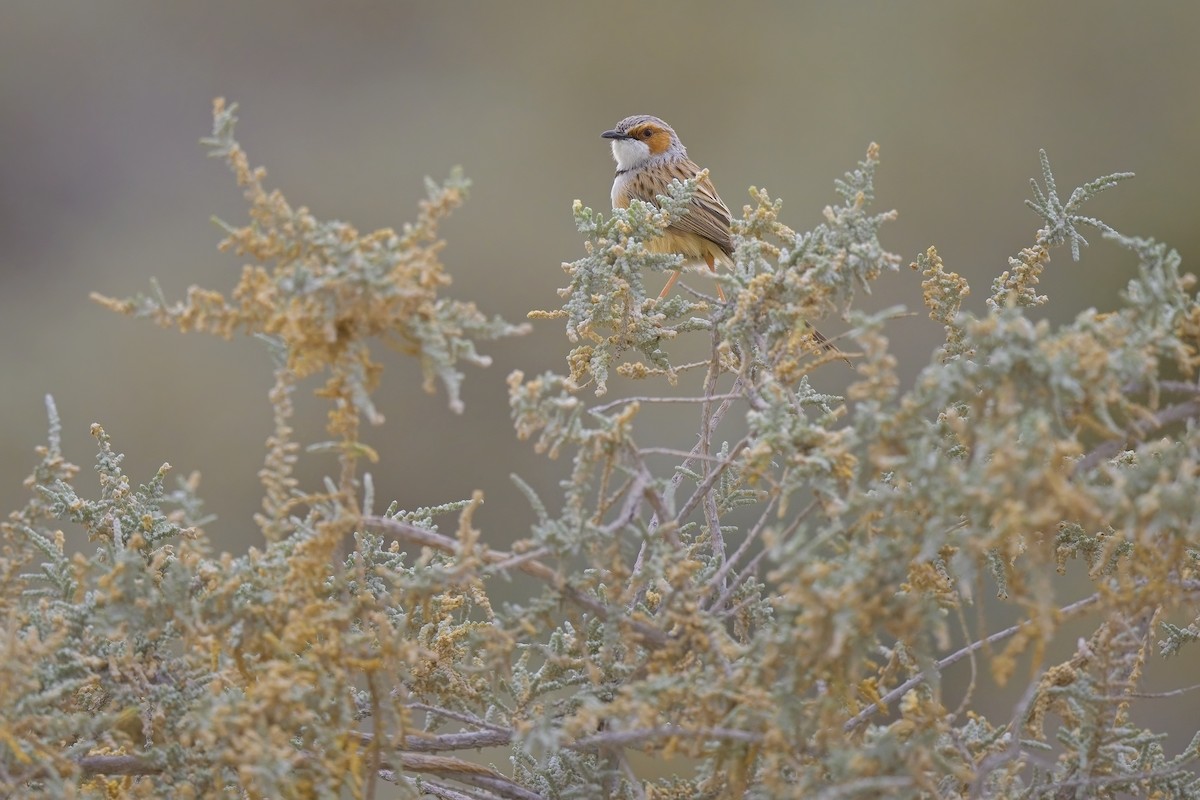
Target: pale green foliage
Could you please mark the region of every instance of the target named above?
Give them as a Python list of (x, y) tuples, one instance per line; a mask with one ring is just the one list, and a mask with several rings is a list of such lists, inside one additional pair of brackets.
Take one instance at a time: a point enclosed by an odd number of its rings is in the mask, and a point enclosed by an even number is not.
[[(898, 261), (877, 238), (891, 214), (871, 211), (877, 148), (836, 187), (840, 200), (809, 233), (782, 224), (780, 202), (757, 190), (735, 226), (736, 268), (720, 275), (729, 303), (688, 291), (656, 304), (642, 282), (678, 260), (648, 254), (643, 243), (677, 218), (694, 186), (605, 217), (575, 206), (587, 254), (569, 265), (563, 308), (532, 316), (567, 320), (567, 373), (508, 377), (516, 434), (564, 465), (561, 496), (542, 496), (516, 477), (537, 521), (508, 551), (473, 523), (479, 499), (376, 516), (358, 420), (374, 421), (372, 341), (401, 341), (455, 397), (458, 358), (479, 361), (467, 341), (520, 330), (441, 297), (435, 221), (459, 200), (461, 181), (433, 188), (414, 227), (364, 236), (293, 210), (249, 168), (218, 105), (216, 134), (250, 201), (254, 225), (228, 229), (230, 246), (254, 257), (232, 299), (195, 289), (184, 304), (145, 300), (108, 304), (187, 329), (266, 334), (278, 358), (264, 480), (264, 550), (210, 555), (193, 478), (170, 493), (163, 471), (136, 486), (97, 425), (99, 490), (77, 489), (52, 406), (50, 442), (30, 481), (32, 499), (0, 527), (1, 600), (10, 626), (0, 667), (0, 788), (33, 796), (374, 796), (385, 780), (403, 797), (546, 800), (553, 798), (1199, 798), (1195, 745), (1132, 719), (1146, 662), (1168, 655), (1194, 659), (1200, 507), (1200, 304), (1175, 252), (1080, 215), (1081, 204), (1126, 175), (1106, 176), (1059, 201), (1046, 157), (1034, 207), (1046, 224), (995, 284), (982, 317), (963, 309), (970, 287), (930, 249), (917, 260), (928, 314), (947, 334), (910, 389), (902, 390), (886, 333), (899, 308), (868, 315), (852, 307), (855, 295)], [(1029, 316), (1052, 247), (1079, 244), (1078, 225), (1096, 226), (1138, 260), (1120, 307), (1055, 326)], [(318, 487), (299, 487), (291, 472), (302, 451), (289, 423), (297, 378), (323, 370), (340, 475)], [(1018, 702), (993, 719), (981, 713), (980, 681), (1016, 685)], [(623, 377), (664, 380), (687, 388), (595, 402), (590, 393), (627, 387)], [(681, 442), (645, 417), (664, 407), (693, 420), (696, 433)], [(96, 552), (69, 556), (57, 524), (85, 531)], [(813, 331), (837, 313), (851, 326), (831, 350)], [(709, 355), (694, 364), (677, 363), (677, 342), (697, 337)], [(1070, 634), (1065, 662), (1051, 659), (1069, 621), (1088, 623), (1090, 635)], [(854, 359), (855, 382), (837, 394), (829, 388), (843, 358)], [(494, 606), (498, 583), (517, 591)]]
[[(788, 362), (780, 368), (793, 368), (807, 319), (824, 317), (836, 310), (846, 313), (857, 289), (866, 290), (883, 269), (895, 269), (900, 258), (886, 252), (877, 240), (878, 228), (895, 215), (867, 213), (873, 194), (872, 180), (877, 158), (873, 149), (863, 163), (835, 184), (843, 204), (825, 208), (826, 221), (807, 233), (796, 232), (777, 219), (782, 205), (762, 191), (750, 190), (759, 206), (735, 224), (736, 268), (715, 277), (738, 302), (737, 314), (717, 316), (721, 340), (759, 351), (755, 358)], [(571, 277), (561, 312), (535, 312), (537, 318), (566, 317), (568, 340), (583, 343), (569, 354), (570, 380), (581, 386), (594, 380), (597, 395), (604, 394), (614, 361), (633, 348), (651, 363), (623, 365), (622, 374), (633, 377), (665, 373), (673, 382), (682, 366), (671, 363), (667, 349), (671, 341), (686, 333), (713, 329), (712, 298), (690, 299), (681, 294), (655, 302), (656, 294), (646, 292), (643, 276), (679, 267), (681, 256), (649, 254), (644, 243), (684, 215), (699, 177), (684, 182), (672, 181), (668, 195), (659, 196), (657, 205), (634, 200), (628, 209), (614, 209), (608, 219), (577, 202), (573, 208), (578, 229), (585, 237), (586, 256), (563, 267)]]
[(628, 209), (614, 209), (607, 219), (576, 202), (573, 210), (578, 230), (586, 236), (585, 245), (589, 255), (564, 267), (572, 279), (563, 294), (569, 342), (590, 342), (572, 350), (572, 379), (580, 384), (594, 379), (598, 395), (605, 393), (612, 360), (631, 348), (645, 355), (654, 369), (674, 374), (663, 344), (686, 332), (711, 328), (711, 321), (695, 314), (709, 307), (707, 303), (676, 298), (663, 303), (655, 303), (644, 287), (643, 274), (670, 270), (680, 265), (680, 256), (649, 253), (643, 242), (658, 235), (685, 212), (699, 177), (684, 182), (672, 181), (669, 194), (660, 198), (661, 208), (635, 199)]
[(1120, 181), (1132, 178), (1133, 173), (1115, 173), (1093, 180), (1075, 189), (1065, 204), (1059, 199), (1046, 152), (1040, 151), (1042, 171), (1046, 189), (1042, 190), (1034, 179), (1030, 183), (1036, 199), (1025, 201), (1046, 223), (1039, 231), (1035, 245), (1022, 251), (1019, 256), (1009, 258), (1010, 271), (1005, 271), (993, 283), (993, 294), (988, 300), (989, 309), (995, 309), (1005, 304), (1026, 306), (1041, 305), (1049, 299), (1034, 290), (1048, 257), (1048, 249), (1069, 243), (1073, 260), (1078, 262), (1080, 255), (1080, 244), (1087, 245), (1087, 241), (1078, 230), (1081, 225), (1093, 227), (1108, 235), (1116, 233), (1111, 227), (1097, 219), (1078, 214), (1080, 207), (1101, 192), (1117, 185)]
[(1059, 198), (1046, 152), (1042, 150), (1040, 154), (1042, 173), (1046, 188), (1044, 192), (1032, 178), (1030, 183), (1035, 196), (1034, 200), (1026, 200), (1026, 204), (1041, 216), (1045, 224), (1039, 235), (1039, 241), (1051, 247), (1069, 243), (1073, 260), (1078, 262), (1080, 255), (1079, 245), (1087, 245), (1087, 240), (1078, 232), (1079, 225), (1087, 225), (1108, 234), (1116, 232), (1105, 223), (1095, 218), (1084, 216), (1078, 213), (1081, 206), (1106, 189), (1113, 188), (1121, 181), (1135, 177), (1131, 172), (1115, 173), (1090, 181), (1075, 189), (1065, 204)]

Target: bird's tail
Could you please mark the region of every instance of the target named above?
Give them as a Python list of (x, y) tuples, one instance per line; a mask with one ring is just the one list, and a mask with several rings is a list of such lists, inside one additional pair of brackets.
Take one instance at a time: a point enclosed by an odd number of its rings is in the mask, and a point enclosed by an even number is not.
[(840, 355), (842, 360), (848, 365), (852, 365), (850, 359), (843, 354), (830, 340), (814, 327), (810, 324), (808, 327), (812, 334), (815, 342), (822, 350), (834, 353)]

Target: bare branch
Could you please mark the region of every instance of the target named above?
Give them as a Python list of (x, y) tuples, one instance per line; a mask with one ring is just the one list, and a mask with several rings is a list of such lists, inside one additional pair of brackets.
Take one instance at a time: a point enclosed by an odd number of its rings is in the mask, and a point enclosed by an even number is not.
[(729, 456), (721, 464), (710, 471), (703, 481), (698, 485), (693, 493), (676, 514), (676, 522), (681, 524), (692, 511), (707, 497), (712, 494), (712, 488), (728, 468), (733, 463), (748, 444), (748, 438), (743, 438), (737, 442), (731, 450)]
[[(617, 619), (634, 633), (647, 645), (660, 646), (667, 642), (669, 636), (661, 630), (638, 620), (631, 620), (593, 597), (568, 584), (557, 571), (537, 560), (520, 561), (518, 554), (502, 551), (497, 551), (481, 546), (480, 557), (485, 563), (494, 564), (511, 562), (517, 569), (548, 584), (572, 602), (595, 614), (599, 618), (608, 621)], [(452, 555), (458, 555), (458, 542), (452, 538), (409, 523), (387, 517), (370, 516), (361, 518), (361, 522), (364, 526), (419, 546), (433, 549)]]
[(731, 400), (744, 399), (742, 394), (722, 394), (709, 397), (669, 397), (647, 396), (633, 396), (617, 399), (596, 407), (589, 409), (592, 413), (602, 413), (618, 406), (636, 402), (640, 404), (663, 404), (682, 403), (687, 404), (702, 403), (714, 400)]
[(410, 702), (405, 704), (405, 708), (422, 711), (438, 716), (472, 725), (489, 730), (508, 732), (507, 728), (491, 723), (475, 715), (418, 702)]
[[(1161, 699), (1178, 697), (1196, 690), (1200, 689), (1200, 684), (1195, 684), (1190, 686), (1174, 690), (1162, 692), (1129, 692), (1124, 697), (1128, 697), (1150, 699)], [(1118, 700), (1124, 698), (1113, 698)]]
[(463, 791), (445, 786), (439, 783), (425, 779), (419, 780), (405, 775), (404, 779), (406, 784), (417, 790), (444, 800), (495, 800), (500, 796), (490, 793), (482, 794), (476, 791)]
[[(728, 467), (711, 468), (706, 462), (705, 467), (707, 474), (704, 480), (677, 516), (676, 521), (681, 522), (686, 517), (690, 504), (702, 496), (704, 501), (704, 514), (714, 554), (722, 564), (726, 558), (726, 549), (721, 530), (715, 494), (711, 489)], [(718, 330), (714, 328), (712, 338), (710, 363), (704, 386), (704, 396), (709, 399), (702, 405), (700, 443), (701, 449), (700, 454), (707, 457), (712, 455), (712, 439), (715, 426), (713, 419), (713, 397), (721, 372), (720, 346), (721, 340)], [(735, 457), (739, 451), (736, 447), (730, 458)]]
[(575, 750), (601, 750), (616, 747), (625, 747), (659, 739), (676, 738), (705, 739), (757, 743), (764, 740), (764, 734), (744, 730), (720, 727), (711, 727), (691, 729), (673, 725), (666, 725), (656, 727), (622, 731), (607, 731), (578, 739), (566, 747)]
[[(395, 744), (399, 749), (420, 753), (430, 753), (507, 746), (511, 741), (514, 733), (509, 729), (498, 728), (492, 730), (458, 732), (432, 735), (419, 733), (403, 735)], [(355, 735), (364, 745), (369, 744), (374, 737), (366, 732)]]
[(409, 752), (402, 752), (398, 754), (401, 767), (407, 772), (419, 772), (431, 774), (488, 790), (501, 797), (513, 800), (544, 800), (542, 795), (525, 788), (501, 774), (485, 766), (453, 757), (435, 756)]
[[(887, 693), (876, 702), (870, 704), (844, 724), (843, 729), (848, 732), (853, 731), (878, 711), (903, 696), (905, 692), (926, 681), (929, 676), (924, 672), (911, 678)], [(939, 672), (984, 647), (1011, 637), (1032, 622), (1027, 620), (1000, 631), (966, 646), (940, 660), (933, 665), (931, 672)], [(1097, 593), (1063, 607), (1057, 612), (1061, 616), (1068, 616), (1099, 601), (1101, 595)]]
[(686, 451), (673, 448), (659, 447), (643, 447), (638, 450), (643, 455), (669, 455), (697, 461), (712, 463), (724, 466), (728, 466), (732, 464), (732, 460), (727, 457), (723, 457), (707, 455), (702, 455), (693, 451)]
[[(708, 608), (722, 608), (743, 583), (755, 574), (758, 564), (766, 554), (767, 550), (762, 550), (739, 572), (737, 577)], [(780, 536), (780, 540), (787, 540), (799, 527), (807, 516), (816, 506), (816, 501), (813, 501), (794, 518)], [(751, 540), (749, 535), (735, 554), (733, 561), (734, 563), (742, 557), (747, 549)], [(761, 528), (757, 525), (752, 534), (756, 537)], [(760, 519), (760, 525), (765, 519), (765, 511), (764, 517)]]
[(1151, 419), (1133, 423), (1124, 438), (1109, 440), (1098, 446), (1074, 464), (1073, 473), (1077, 475), (1088, 472), (1102, 462), (1115, 456), (1123, 449), (1134, 443), (1142, 441), (1153, 432), (1176, 422), (1200, 416), (1200, 400), (1192, 400), (1165, 408), (1153, 414)]
[[(778, 499), (778, 493), (772, 493), (762, 511), (755, 525), (745, 537), (737, 549), (721, 566), (717, 572), (709, 581), (708, 591), (715, 591), (720, 587), (724, 591), (726, 577), (740, 559), (748, 550), (751, 545), (762, 533)], [(797, 516), (801, 518), (806, 515), (807, 509)], [(809, 507), (810, 510), (816, 503), (812, 502)]]

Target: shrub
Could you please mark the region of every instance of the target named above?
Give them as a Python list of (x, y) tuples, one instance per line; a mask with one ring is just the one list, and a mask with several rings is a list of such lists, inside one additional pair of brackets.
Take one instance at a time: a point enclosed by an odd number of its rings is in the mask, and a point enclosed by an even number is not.
[[(97, 424), (99, 488), (80, 495), (51, 400), (49, 441), (29, 481), (30, 501), (0, 526), (6, 636), (0, 668), (0, 789), (21, 796), (262, 797), (378, 796), (462, 798), (717, 798), (1200, 797), (1194, 768), (1198, 738), (1185, 746), (1131, 720), (1147, 660), (1176, 656), (1196, 638), (1200, 359), (1200, 307), (1175, 251), (1081, 215), (1082, 204), (1128, 175), (1107, 175), (1060, 199), (1045, 155), (1032, 206), (1044, 224), (993, 285), (983, 317), (962, 310), (969, 286), (930, 249), (916, 261), (929, 314), (947, 336), (909, 391), (901, 391), (886, 333), (901, 308), (868, 315), (854, 308), (855, 294), (901, 261), (877, 240), (891, 214), (871, 211), (877, 147), (836, 186), (839, 199), (815, 230), (797, 233), (780, 221), (780, 203), (759, 189), (735, 226), (736, 268), (722, 275), (728, 305), (692, 290), (659, 303), (646, 294), (645, 275), (678, 267), (678, 258), (648, 254), (642, 244), (683, 213), (695, 184), (606, 216), (574, 206), (587, 255), (568, 265), (562, 306), (530, 317), (566, 322), (567, 372), (508, 377), (516, 433), (565, 463), (561, 497), (541, 497), (519, 480), (538, 520), (510, 549), (496, 549), (472, 521), (479, 500), (376, 514), (362, 424), (383, 422), (370, 400), (381, 370), (371, 351), (380, 341), (419, 358), (430, 392), (440, 383), (457, 411), (462, 362), (487, 365), (475, 342), (529, 331), (444, 297), (437, 223), (465, 197), (461, 175), (431, 186), (414, 224), (368, 234), (316, 219), (267, 188), (233, 137), (234, 108), (216, 102), (210, 150), (230, 164), (249, 204), (250, 223), (227, 227), (223, 246), (251, 260), (230, 295), (193, 287), (185, 300), (96, 298), (113, 309), (185, 331), (261, 336), (275, 354), (274, 419), (262, 472), (264, 548), (213, 556), (194, 476), (167, 488), (168, 464), (139, 486)], [(1077, 260), (1085, 226), (1127, 248), (1138, 265), (1117, 309), (1054, 327), (1029, 317), (1052, 249), (1068, 244)], [(289, 421), (297, 381), (320, 374), (329, 408), (327, 450), (337, 454), (339, 472), (317, 487), (300, 486), (292, 471), (302, 450)], [(696, 420), (690, 448), (635, 420), (658, 403)], [(1013, 708), (989, 720), (974, 676), (1023, 687)], [(838, 313), (852, 328), (826, 345), (810, 325)], [(68, 554), (61, 524), (83, 527), (95, 552)], [(821, 390), (846, 358), (856, 377), (842, 397)], [(1070, 624), (1090, 626), (1064, 661), (1051, 658)], [(706, 341), (704, 359), (680, 364), (677, 342)], [(952, 690), (942, 672), (965, 659), (972, 681)], [(496, 584), (519, 574), (519, 599), (494, 602)], [(1076, 559), (1086, 567), (1087, 591), (1062, 576)], [(633, 379), (655, 388), (594, 400)]]

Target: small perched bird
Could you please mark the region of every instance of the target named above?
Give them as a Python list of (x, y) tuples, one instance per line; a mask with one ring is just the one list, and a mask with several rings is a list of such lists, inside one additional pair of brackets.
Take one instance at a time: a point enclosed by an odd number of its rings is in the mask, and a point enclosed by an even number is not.
[[(666, 195), (671, 180), (687, 181), (702, 171), (688, 156), (685, 148), (674, 130), (661, 119), (646, 114), (626, 117), (614, 129), (603, 132), (601, 137), (612, 140), (612, 152), (617, 165), (611, 196), (613, 208), (627, 208), (633, 198), (657, 205), (657, 195)], [(669, 226), (661, 237), (646, 243), (650, 252), (680, 254), (688, 261), (704, 260), (715, 273), (717, 260), (732, 265), (733, 248), (730, 230), (731, 214), (717, 193), (711, 180), (706, 176), (698, 182), (687, 213)], [(681, 273), (674, 271), (658, 298), (666, 297)], [(724, 293), (718, 284), (718, 296), (724, 301)]]
[[(675, 131), (661, 119), (650, 115), (634, 115), (621, 120), (614, 129), (602, 132), (601, 137), (612, 140), (612, 153), (617, 165), (611, 196), (613, 208), (627, 208), (631, 200), (636, 199), (657, 205), (657, 196), (667, 194), (671, 180), (687, 181), (703, 171), (691, 159)], [(688, 261), (704, 260), (715, 273), (717, 260), (732, 267), (733, 251), (730, 211), (717, 193), (712, 181), (706, 176), (698, 182), (686, 214), (667, 228), (662, 236), (646, 243), (647, 249), (654, 253), (680, 254)], [(810, 325), (809, 329), (818, 345), (825, 350), (839, 353), (824, 335)], [(660, 300), (669, 293), (681, 273), (674, 271), (659, 296)], [(716, 289), (720, 300), (726, 299), (719, 283)]]

